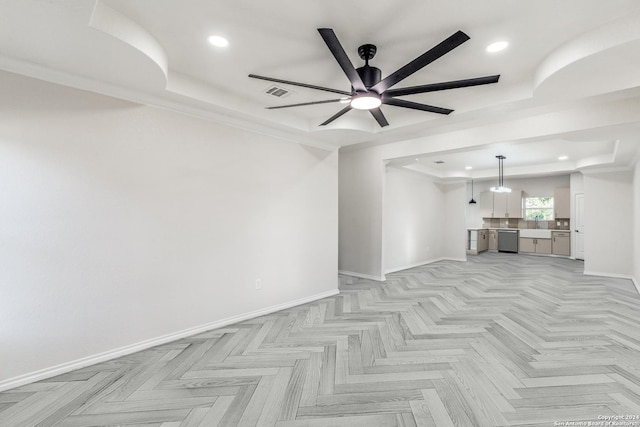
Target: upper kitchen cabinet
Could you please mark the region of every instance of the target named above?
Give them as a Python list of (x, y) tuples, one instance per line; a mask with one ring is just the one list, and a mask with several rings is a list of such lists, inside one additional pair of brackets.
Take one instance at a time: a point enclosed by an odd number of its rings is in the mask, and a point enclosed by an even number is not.
[(507, 207), (506, 211), (507, 215), (507, 218), (523, 218), (522, 194), (522, 190), (513, 189), (511, 193), (503, 193), (507, 195)]
[(494, 198), (494, 218), (507, 218), (507, 194), (509, 193), (492, 193)]
[(554, 188), (554, 218), (570, 218), (570, 188)]
[(522, 218), (522, 191), (513, 189), (511, 193), (504, 193), (484, 192), (480, 193), (480, 211), (483, 218)]
[(482, 218), (493, 218), (494, 206), (494, 199), (493, 192), (481, 192), (479, 200), (480, 208), (480, 213)]

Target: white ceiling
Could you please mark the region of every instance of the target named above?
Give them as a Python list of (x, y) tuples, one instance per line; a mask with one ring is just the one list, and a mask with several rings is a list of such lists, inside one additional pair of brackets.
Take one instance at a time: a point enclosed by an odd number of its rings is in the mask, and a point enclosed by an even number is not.
[[(147, 104), (169, 108), (317, 146), (355, 148), (394, 144), (463, 132), (466, 137), (490, 126), (513, 127), (524, 117), (536, 117), (546, 133), (524, 126), (508, 135), (483, 131), (483, 138), (469, 138), (451, 145), (436, 144), (421, 151), (425, 144), (388, 155), (392, 163), (444, 178), (496, 176), (498, 153), (507, 156), (504, 172), (525, 175), (628, 166), (638, 156), (640, 111), (640, 6), (636, 0), (540, 0), (532, 3), (509, 0), (484, 0), (375, 2), (367, 1), (236, 0), (232, 2), (204, 0), (0, 0), (0, 69)], [(271, 83), (246, 77), (251, 73), (350, 91), (348, 81), (316, 30), (321, 27), (332, 27), (356, 68), (362, 64), (356, 50), (360, 44), (375, 43), (379, 50), (371, 65), (381, 68), (384, 77), (456, 32), (462, 29), (471, 39), (397, 85), (401, 87), (491, 75), (502, 74), (497, 84), (407, 96), (408, 100), (455, 109), (449, 117), (391, 106), (381, 107), (391, 125), (381, 129), (367, 111), (351, 111), (325, 128), (317, 126), (342, 108), (342, 104), (326, 104), (268, 111), (263, 107), (335, 98), (333, 94), (294, 86), (280, 85), (293, 92), (283, 100), (264, 94)], [(207, 36), (217, 33), (230, 39), (229, 48), (215, 48), (207, 43)], [(498, 39), (511, 43), (505, 52), (486, 54), (485, 47)], [(561, 154), (570, 157), (564, 162), (556, 160)], [(547, 126), (546, 118), (553, 117), (554, 126)]]

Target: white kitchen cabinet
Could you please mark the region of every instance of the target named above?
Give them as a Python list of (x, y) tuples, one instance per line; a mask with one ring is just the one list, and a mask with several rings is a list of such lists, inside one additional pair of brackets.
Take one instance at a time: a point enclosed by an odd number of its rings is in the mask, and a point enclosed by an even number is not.
[(510, 193), (504, 193), (484, 192), (480, 193), (480, 210), (482, 218), (522, 218), (522, 190), (514, 190)]
[(489, 230), (488, 233), (488, 250), (498, 250), (498, 244), (497, 237), (498, 235), (497, 230)]
[(519, 240), (519, 252), (523, 253), (552, 254), (552, 239), (520, 237)]
[(481, 192), (479, 199), (480, 209), (480, 213), (482, 218), (493, 218), (494, 213), (493, 207), (494, 199), (493, 194), (495, 193), (489, 192)]
[(525, 238), (521, 237), (520, 239), (519, 237), (519, 252), (524, 253), (535, 253), (535, 239), (533, 238)]
[(536, 241), (536, 253), (539, 254), (551, 254), (552, 252), (552, 243), (551, 239), (535, 239)]
[(556, 255), (560, 255), (569, 256), (571, 252), (570, 237), (571, 233), (568, 231), (553, 231), (552, 234), (552, 253)]
[(497, 218), (506, 218), (507, 208), (507, 193), (493, 193), (494, 217)]
[(523, 216), (522, 194), (522, 190), (517, 190), (513, 189), (511, 193), (506, 193), (508, 194), (507, 199), (507, 208), (508, 218), (522, 218)]
[(570, 188), (554, 188), (554, 218), (560, 218), (565, 219), (570, 218)]
[(488, 234), (488, 230), (480, 230), (478, 233), (478, 252), (482, 252), (488, 250), (489, 244)]

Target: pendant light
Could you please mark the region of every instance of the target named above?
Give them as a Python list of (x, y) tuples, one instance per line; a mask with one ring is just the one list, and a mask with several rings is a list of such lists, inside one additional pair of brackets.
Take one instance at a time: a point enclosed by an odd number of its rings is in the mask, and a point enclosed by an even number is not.
[(477, 203), (474, 199), (473, 194), (474, 194), (473, 183), (473, 179), (471, 180), (472, 188), (472, 197), (471, 199), (468, 203), (471, 205), (475, 205)]
[(490, 190), (491, 192), (504, 193), (509, 193), (511, 192), (511, 188), (505, 187), (504, 184), (504, 171), (503, 162), (506, 157), (502, 155), (499, 155), (495, 157), (498, 159), (499, 163), (499, 179), (498, 186), (496, 187), (491, 187)]

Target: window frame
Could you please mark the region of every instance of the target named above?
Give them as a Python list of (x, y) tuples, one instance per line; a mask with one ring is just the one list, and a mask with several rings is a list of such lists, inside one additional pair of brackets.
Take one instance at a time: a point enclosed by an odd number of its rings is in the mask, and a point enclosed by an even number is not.
[[(554, 205), (555, 201), (553, 195), (549, 196), (543, 196), (523, 197), (523, 218), (528, 221), (549, 221), (554, 220), (555, 214)], [(535, 216), (529, 216), (529, 211), (548, 211), (548, 215), (536, 218)], [(528, 207), (528, 200), (532, 200), (534, 199), (539, 201), (542, 203), (536, 203), (537, 206)], [(550, 203), (546, 206), (539, 206), (543, 204), (542, 199), (549, 199)]]

